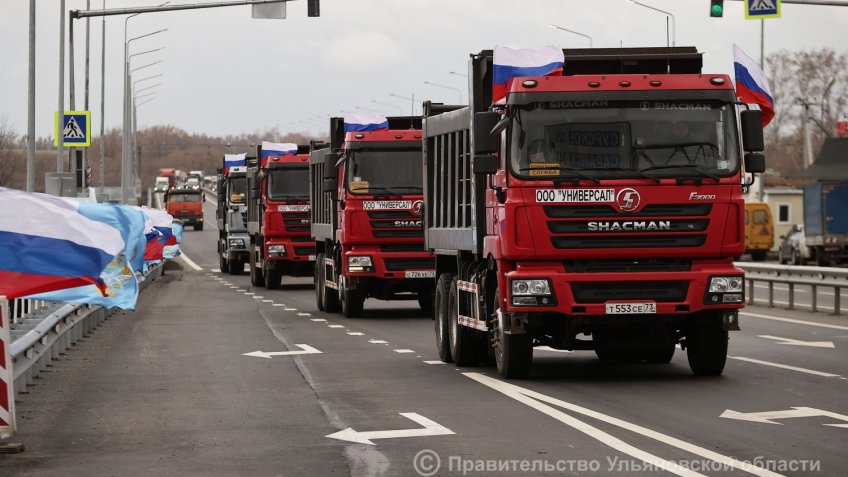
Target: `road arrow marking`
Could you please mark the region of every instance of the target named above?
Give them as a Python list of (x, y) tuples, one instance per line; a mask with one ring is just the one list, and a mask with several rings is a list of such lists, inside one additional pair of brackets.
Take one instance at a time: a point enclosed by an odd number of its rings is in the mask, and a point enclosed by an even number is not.
[(806, 407), (792, 407), (791, 409), (779, 411), (753, 412), (745, 413), (729, 410), (725, 411), (718, 417), (754, 422), (782, 425), (782, 423), (773, 421), (776, 419), (782, 419), (808, 417), (828, 417), (844, 421), (846, 423), (836, 424), (823, 424), (827, 426), (848, 428), (848, 416), (818, 409)]
[(399, 413), (400, 415), (409, 419), (425, 427), (421, 428), (396, 430), (376, 431), (360, 432), (350, 428), (325, 436), (326, 437), (356, 443), (370, 445), (376, 445), (371, 441), (374, 439), (381, 439), (411, 437), (419, 437), (445, 435), (452, 435), (456, 433), (431, 420), (416, 413)]
[(768, 335), (757, 335), (761, 338), (769, 339), (778, 341), (777, 345), (778, 344), (784, 345), (801, 346), (823, 348), (829, 348), (834, 349), (835, 347), (833, 341), (804, 341)]
[(305, 344), (295, 344), (302, 350), (293, 351), (271, 352), (256, 351), (242, 354), (245, 356), (264, 358), (270, 359), (274, 356), (288, 356), (312, 354), (320, 354), (323, 352)]

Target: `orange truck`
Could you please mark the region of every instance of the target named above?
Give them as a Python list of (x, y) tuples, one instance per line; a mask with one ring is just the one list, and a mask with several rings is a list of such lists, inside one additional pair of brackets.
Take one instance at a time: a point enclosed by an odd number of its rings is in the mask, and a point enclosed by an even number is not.
[(203, 203), (205, 200), (201, 191), (183, 188), (171, 189), (167, 194), (167, 212), (175, 218), (180, 220), (186, 225), (192, 225), (195, 231), (203, 230)]

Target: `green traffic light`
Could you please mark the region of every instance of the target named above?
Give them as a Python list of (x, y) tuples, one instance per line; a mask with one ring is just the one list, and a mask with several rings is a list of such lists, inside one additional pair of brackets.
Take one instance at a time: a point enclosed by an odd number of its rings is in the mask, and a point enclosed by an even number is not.
[(716, 17), (722, 17), (723, 15), (723, 7), (720, 5), (713, 5), (711, 9), (711, 16)]

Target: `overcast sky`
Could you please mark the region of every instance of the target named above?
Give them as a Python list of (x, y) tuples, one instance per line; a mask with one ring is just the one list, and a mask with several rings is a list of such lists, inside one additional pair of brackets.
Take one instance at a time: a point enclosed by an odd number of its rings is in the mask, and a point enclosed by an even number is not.
[[(562, 47), (588, 47), (587, 39), (547, 27), (550, 22), (593, 36), (595, 47), (664, 46), (666, 38), (664, 14), (621, 0), (321, 0), (321, 18), (306, 18), (306, 0), (289, 1), (287, 20), (252, 20), (249, 6), (141, 15), (129, 21), (129, 38), (167, 27), (167, 32), (133, 42), (132, 52), (165, 47), (166, 51), (133, 58), (133, 67), (162, 59), (161, 64), (135, 72), (135, 79), (162, 72), (163, 78), (140, 83), (138, 88), (161, 82), (154, 101), (139, 108), (139, 126), (170, 124), (191, 132), (221, 135), (278, 127), (282, 132), (295, 131), (322, 132), (325, 115), (340, 115), (342, 110), (364, 112), (356, 106), (397, 114), (398, 108), (376, 104), (372, 100), (399, 105), (407, 115), (411, 102), (391, 97), (389, 93), (445, 102), (456, 102), (460, 97), (457, 91), (425, 85), (424, 80), (461, 89), (467, 99), (466, 79), (448, 72), (466, 72), (468, 54), (499, 45), (526, 48), (555, 44)], [(641, 0), (676, 15), (676, 45), (693, 45), (705, 53), (706, 72), (732, 74), (732, 43), (736, 43), (755, 59), (759, 57), (760, 22), (744, 20), (744, 3), (727, 0), (724, 19), (709, 18), (709, 0)], [(0, 15), (0, 42), (3, 46), (0, 79), (0, 113), (22, 134), (26, 129), (27, 99), (28, 0), (5, 0)], [(792, 50), (830, 47), (842, 51), (848, 28), (848, 7), (784, 5), (782, 19), (766, 20), (766, 54), (782, 49)], [(57, 109), (59, 1), (37, 1), (37, 135), (52, 135), (53, 112)], [(120, 126), (120, 110), (124, 16), (106, 18), (106, 128)], [(101, 19), (92, 20), (91, 103), (93, 122), (99, 126)], [(77, 20), (77, 109), (82, 109), (84, 21)], [(107, 8), (159, 4), (154, 1), (107, 0)], [(85, 0), (67, 0), (68, 9), (85, 9)], [(102, 0), (91, 0), (93, 9), (102, 7)]]

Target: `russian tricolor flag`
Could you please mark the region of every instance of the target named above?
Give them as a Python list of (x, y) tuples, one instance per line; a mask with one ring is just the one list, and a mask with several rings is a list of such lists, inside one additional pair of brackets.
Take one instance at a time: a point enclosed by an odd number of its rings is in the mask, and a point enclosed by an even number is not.
[(764, 73), (753, 59), (743, 52), (738, 46), (734, 45), (734, 66), (736, 82), (736, 89), (737, 97), (742, 101), (749, 104), (758, 105), (762, 113), (762, 124), (764, 128), (771, 120), (774, 116), (774, 100), (769, 87), (768, 81)]
[(505, 97), (512, 79), (518, 77), (532, 77), (556, 75), (562, 75), (564, 63), (564, 55), (562, 49), (552, 45), (537, 49), (514, 49), (506, 47), (495, 47), (493, 58), (494, 67), (493, 72), (493, 81), (492, 102), (497, 102)]
[(240, 154), (225, 154), (224, 159), (224, 174), (228, 174), (230, 169), (234, 167), (242, 167), (246, 166), (246, 153)]
[(13, 297), (88, 283), (100, 283), (101, 272), (126, 246), (119, 230), (107, 224), (86, 216), (79, 210), (86, 205), (73, 204), (54, 197), (4, 188), (0, 188), (0, 293)]
[(274, 143), (266, 141), (262, 141), (260, 153), (260, 162), (263, 167), (266, 165), (268, 160), (274, 157), (281, 157), (287, 155), (293, 155), (297, 153), (298, 148), (297, 144), (287, 143)]
[(361, 114), (350, 114), (344, 116), (344, 132), (361, 132), (381, 130), (387, 130), (389, 127), (388, 120), (385, 115), (377, 114), (373, 115)]

